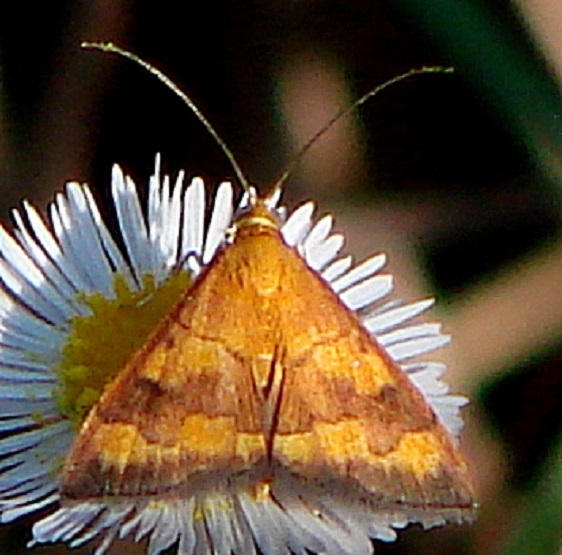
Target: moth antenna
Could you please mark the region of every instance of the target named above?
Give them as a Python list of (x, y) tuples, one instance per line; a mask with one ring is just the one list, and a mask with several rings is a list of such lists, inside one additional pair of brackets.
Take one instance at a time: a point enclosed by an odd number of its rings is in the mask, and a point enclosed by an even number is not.
[(339, 121), (347, 117), (354, 111), (368, 100), (393, 85), (411, 77), (417, 75), (435, 73), (451, 73), (455, 70), (451, 67), (435, 66), (425, 67), (410, 70), (404, 73), (392, 78), (371, 90), (347, 107), (340, 110), (301, 147), (275, 184), (273, 188), (273, 192), (281, 190), (283, 186), (294, 170), (297, 165), (301, 163), (304, 157), (311, 147), (335, 125)]
[(117, 54), (134, 62), (145, 69), (157, 78), (181, 99), (195, 115), (215, 141), (221, 149), (229, 161), (242, 187), (248, 193), (251, 204), (255, 202), (256, 196), (255, 188), (251, 187), (249, 182), (235, 158), (232, 152), (210, 122), (196, 105), (194, 101), (173, 82), (169, 77), (156, 67), (131, 52), (121, 48), (110, 42), (92, 42), (86, 41), (81, 43), (81, 48), (88, 50), (98, 50), (104, 52)]

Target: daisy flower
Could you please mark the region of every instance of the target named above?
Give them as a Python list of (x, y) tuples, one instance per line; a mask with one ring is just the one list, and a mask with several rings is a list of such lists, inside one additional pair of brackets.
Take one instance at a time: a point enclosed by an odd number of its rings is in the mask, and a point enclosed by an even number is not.
[[(169, 176), (161, 176), (159, 158), (148, 188), (148, 206), (144, 211), (134, 182), (116, 165), (112, 175), (112, 196), (118, 224), (117, 235), (111, 234), (87, 185), (71, 182), (52, 202), (47, 220), (28, 202), (13, 212), (14, 230), (0, 229), (0, 518), (4, 523), (49, 507), (52, 512), (34, 524), (31, 545), (62, 541), (72, 548), (92, 541), (97, 555), (107, 552), (115, 541), (125, 538), (147, 542), (147, 553), (156, 554), (176, 544), (178, 554), (245, 554), (329, 553), (335, 555), (372, 553), (372, 538), (391, 542), (396, 536), (395, 530), (415, 521), (426, 527), (471, 518), (471, 490), (441, 492), (436, 503), (429, 489), (409, 504), (408, 484), (398, 484), (396, 503), (349, 494), (336, 484), (332, 488), (315, 480), (296, 479), (288, 472), (271, 482), (228, 475), (229, 469), (223, 469), (224, 487), (204, 481), (156, 494), (143, 481), (136, 491), (128, 491), (127, 480), (135, 480), (127, 471), (133, 448), (117, 430), (113, 436), (117, 456), (124, 456), (118, 496), (101, 486), (100, 495), (72, 496), (66, 480), (77, 469), (67, 462), (75, 441), (91, 423), (98, 401), (167, 315), (205, 276), (217, 257), (236, 240), (232, 225), (250, 206), (248, 193), (236, 204), (232, 184), (221, 183), (212, 201), (207, 201), (202, 180), (195, 178), (185, 187), (183, 172), (172, 182)], [(415, 319), (432, 305), (431, 299), (408, 303), (390, 298), (393, 279), (382, 272), (386, 257), (380, 253), (358, 264), (340, 254), (345, 238), (334, 231), (331, 215), (316, 219), (311, 201), (289, 213), (272, 197), (267, 206), (279, 221), (282, 240), (337, 296), (338, 301), (355, 314), (392, 365), (398, 365), (428, 405), (428, 412), (449, 440), (452, 451), (462, 425), (459, 410), (466, 398), (450, 394), (441, 379), (443, 364), (415, 359), (448, 343), (437, 323), (420, 323)], [(96, 480), (96, 471), (85, 470), (85, 479)], [(444, 477), (432, 471), (436, 487)], [(426, 462), (411, 461), (413, 471)]]

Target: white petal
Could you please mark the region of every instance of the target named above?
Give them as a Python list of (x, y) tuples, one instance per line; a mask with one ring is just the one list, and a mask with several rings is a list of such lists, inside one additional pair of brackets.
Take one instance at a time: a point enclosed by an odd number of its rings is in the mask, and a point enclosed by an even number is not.
[[(55, 327), (52, 322), (47, 321), (46, 315), (42, 314), (38, 316), (38, 310), (35, 306), (33, 313), (23, 302), (7, 294), (0, 287), (0, 317), (4, 328), (9, 328), (13, 335), (26, 335), (45, 343), (56, 342), (66, 330), (69, 322), (58, 322)], [(9, 276), (1, 276), (8, 278), (12, 278)], [(15, 283), (15, 288), (19, 287)]]
[(23, 360), (18, 361), (16, 356), (12, 357), (8, 357), (7, 349), (2, 349), (2, 363), (0, 366), (0, 386), (7, 386), (7, 393), (10, 394), (9, 388), (11, 383), (26, 382), (33, 384), (40, 382), (55, 383), (56, 378), (51, 368), (42, 363), (32, 362), (27, 362)]
[[(110, 233), (102, 219), (101, 215), (93, 197), (88, 187), (84, 185), (84, 193), (87, 199), (92, 217), (96, 223), (97, 229), (101, 243), (115, 273), (124, 279), (128, 286), (132, 288), (134, 281), (129, 265), (126, 261), (121, 251), (117, 246), (114, 239)], [(111, 299), (114, 296), (112, 292)]]
[(410, 319), (415, 317), (424, 312), (434, 304), (434, 299), (428, 299), (406, 305), (393, 308), (385, 311), (377, 312), (363, 319), (363, 323), (368, 330), (374, 334), (379, 334), (393, 328), (398, 325), (403, 323)]
[(0, 275), (9, 290), (19, 299), (24, 299), (43, 315), (55, 321), (68, 318), (73, 311), (72, 307), (67, 301), (47, 280), (43, 272), (39, 269), (10, 235), (0, 225), (0, 251), (2, 255), (0, 270)]
[(313, 202), (309, 202), (302, 205), (289, 215), (288, 219), (282, 227), (281, 232), (286, 243), (290, 246), (295, 246), (301, 242), (308, 232), (312, 224), (311, 218), (315, 208)]
[(386, 255), (383, 252), (370, 258), (359, 264), (338, 279), (331, 282), (332, 289), (336, 292), (341, 292), (355, 284), (362, 281), (378, 272), (386, 263)]
[(233, 205), (232, 197), (233, 197), (232, 185), (228, 182), (223, 182), (218, 188), (208, 229), (206, 242), (202, 260), (204, 264), (208, 264), (214, 256), (217, 249), (224, 240), (226, 231), (232, 221)]
[(195, 178), (187, 188), (184, 197), (182, 258), (191, 253), (200, 257), (202, 253), (204, 238), (205, 197), (205, 190), (203, 180), (199, 178)]
[(271, 194), (266, 197), (265, 202), (266, 206), (269, 210), (273, 210), (277, 209), (283, 192), (283, 189), (279, 187), (275, 187), (271, 193)]
[(77, 225), (72, 213), (72, 208), (66, 196), (60, 193), (55, 196), (55, 201), (51, 206), (51, 219), (53, 226), (54, 233), (61, 245), (64, 256), (67, 260), (75, 269), (75, 273), (79, 279), (78, 286), (81, 292), (89, 293), (95, 291), (95, 287), (93, 282), (91, 273), (88, 271), (90, 260), (83, 244), (81, 237), (81, 226)]
[(397, 343), (406, 341), (411, 339), (425, 337), (437, 336), (441, 335), (441, 324), (435, 323), (426, 323), (418, 325), (403, 327), (399, 329), (377, 336), (378, 344), (388, 347)]
[(434, 337), (430, 337), (416, 338), (393, 345), (386, 350), (392, 358), (398, 363), (416, 356), (430, 352), (439, 348), (449, 343), (450, 337), (446, 335), (441, 335)]
[(170, 269), (177, 265), (180, 249), (183, 183), (184, 173), (180, 172), (173, 187), (171, 189), (169, 176), (165, 176), (161, 179), (159, 173), (159, 158), (157, 162), (154, 175), (150, 178), (149, 193), (148, 224), (150, 245), (148, 246), (152, 259), (151, 263), (157, 284), (164, 281), (170, 273)]
[(326, 268), (321, 272), (322, 277), (328, 282), (332, 282), (338, 278), (349, 270), (353, 263), (353, 257), (350, 255), (339, 259), (333, 262)]
[(106, 297), (110, 297), (113, 293), (113, 273), (99, 236), (96, 223), (83, 188), (76, 183), (69, 183), (66, 190), (69, 208), (70, 224), (75, 229), (71, 235), (73, 239), (73, 247), (79, 254), (78, 263), (85, 271), (85, 278), (90, 284), (91, 290), (100, 292)]
[[(180, 531), (180, 539), (178, 547), (178, 555), (190, 555), (192, 554), (196, 544), (196, 532), (194, 528), (192, 519), (188, 517), (176, 519), (180, 522), (179, 533)], [(193, 510), (191, 505), (188, 500), (186, 503), (187, 507), (185, 513), (187, 515), (193, 515)], [(247, 555), (254, 555), (249, 550)], [(247, 553), (243, 551), (240, 553)]]
[(344, 237), (340, 234), (334, 234), (324, 241), (319, 243), (312, 248), (309, 248), (306, 255), (306, 260), (309, 266), (316, 271), (320, 271), (329, 263), (333, 260), (344, 245)]
[(267, 518), (267, 514), (264, 510), (264, 506), (258, 506), (253, 499), (244, 494), (239, 494), (239, 501), (256, 543), (262, 553), (281, 555), (291, 555), (286, 544), (286, 539), (279, 528)]
[(176, 540), (178, 536), (178, 530), (176, 518), (177, 511), (168, 505), (163, 505), (159, 517), (154, 533), (151, 535), (147, 551), (147, 555), (156, 555), (173, 544)]
[(333, 224), (333, 219), (331, 215), (326, 215), (315, 224), (305, 238), (302, 246), (305, 258), (307, 258), (309, 252), (315, 248), (319, 244), (325, 241), (329, 235)]
[(68, 429), (68, 422), (59, 423), (11, 436), (0, 439), (0, 451), (3, 456), (38, 445), (52, 438), (66, 433)]
[(135, 275), (136, 281), (140, 284), (143, 276), (152, 273), (152, 268), (149, 249), (146, 248), (148, 243), (148, 235), (146, 227), (135, 186), (131, 179), (124, 175), (119, 166), (114, 166), (112, 174), (112, 193), (122, 237)]
[(378, 275), (357, 283), (341, 293), (340, 298), (350, 310), (360, 310), (369, 306), (388, 294), (392, 289), (392, 276), (388, 275)]
[[(39, 244), (47, 254), (52, 262), (58, 267), (60, 272), (71, 285), (76, 292), (81, 291), (83, 287), (82, 281), (75, 268), (74, 261), (65, 256), (62, 249), (61, 244), (53, 232), (48, 229), (43, 220), (34, 207), (24, 201), (23, 208), (31, 229)], [(55, 223), (51, 218), (52, 225), (59, 224), (59, 219), (57, 214)], [(51, 208), (51, 214), (56, 214), (56, 208)]]
[(222, 507), (216, 503), (207, 503), (204, 515), (205, 519), (205, 525), (208, 531), (209, 537), (212, 538), (213, 550), (213, 555), (230, 555), (237, 544), (237, 530), (236, 532), (237, 521), (235, 515), (234, 508), (230, 508)]
[(47, 278), (64, 298), (67, 302), (74, 303), (77, 291), (68, 279), (54, 262), (50, 259), (48, 254), (33, 236), (32, 232), (28, 228), (23, 219), (21, 213), (17, 210), (13, 210), (12, 214), (15, 224), (15, 231), (23, 248), (24, 248), (37, 267), (39, 267)]
[(33, 512), (42, 509), (47, 506), (56, 502), (59, 498), (58, 492), (54, 491), (53, 492), (36, 501), (19, 505), (9, 509), (4, 510), (0, 515), (0, 521), (3, 523), (7, 523)]

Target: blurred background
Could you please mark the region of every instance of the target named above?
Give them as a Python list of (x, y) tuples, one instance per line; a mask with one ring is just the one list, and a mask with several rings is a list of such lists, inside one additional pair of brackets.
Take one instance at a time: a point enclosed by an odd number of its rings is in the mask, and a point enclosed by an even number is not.
[[(1, 3), (0, 12), (0, 215), (9, 223), (9, 209), (25, 197), (42, 207), (70, 179), (88, 182), (102, 202), (108, 198), (111, 164), (118, 162), (141, 183), (146, 184), (157, 152), (162, 153), (165, 170), (204, 176), (211, 186), (234, 175), (230, 165), (199, 122), (176, 97), (146, 72), (115, 56), (79, 50), (81, 40), (111, 40), (163, 68), (200, 106), (235, 154), (249, 179), (265, 190), (277, 178), (297, 149), (339, 109), (383, 82), (409, 69), (430, 65), (454, 66), (455, 74), (414, 77), (384, 92), (320, 139), (293, 175), (284, 194), (289, 207), (313, 197), (322, 211), (335, 213), (338, 228), (347, 234), (348, 251), (361, 258), (376, 250), (388, 251), (399, 294), (406, 298), (437, 296), (436, 314), (455, 341), (439, 355), (450, 365), (447, 380), (455, 391), (471, 396), (462, 445), (474, 477), (481, 505), (480, 518), (473, 526), (404, 531), (396, 544), (376, 544), (379, 555), (434, 554), (559, 554), (562, 531), (562, 241), (560, 225), (562, 163), (560, 83), (562, 76), (562, 4), (557, 0), (469, 0), (225, 1), (194, 3), (113, 0), (104, 2)], [(30, 520), (0, 529), (0, 554), (24, 553)], [(34, 549), (37, 554), (71, 553), (60, 546)]]

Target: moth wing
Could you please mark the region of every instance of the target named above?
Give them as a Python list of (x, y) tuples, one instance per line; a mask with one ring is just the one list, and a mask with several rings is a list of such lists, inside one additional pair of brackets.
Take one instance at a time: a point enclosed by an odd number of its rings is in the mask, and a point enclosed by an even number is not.
[(272, 457), (279, 465), (279, 472), (317, 486), (323, 491), (340, 492), (343, 497), (351, 495), (371, 503), (378, 510), (400, 510), (409, 515), (423, 514), (425, 518), (470, 519), (474, 509), (472, 489), (465, 465), (454, 442), (422, 395), (403, 371), (389, 356), (325, 282), (305, 264), (296, 252), (287, 249), (286, 264), (293, 267), (285, 273), (292, 276), (291, 291), (295, 292), (290, 304), (282, 305), (281, 299), (290, 292), (280, 290), (280, 328), (285, 330), (284, 347), (277, 362), (282, 382), (278, 399)]
[(234, 475), (251, 469), (265, 454), (260, 413), (260, 401), (255, 394), (250, 370), (228, 347), (211, 335), (213, 325), (200, 316), (206, 309), (213, 310), (213, 306), (205, 306), (205, 300), (213, 296), (222, 271), (212, 265), (208, 272), (202, 276), (158, 328), (145, 346), (137, 353), (109, 386), (88, 416), (74, 442), (64, 467), (62, 494), (69, 498), (95, 497), (105, 495), (154, 495), (171, 492), (188, 494), (227, 481)]

